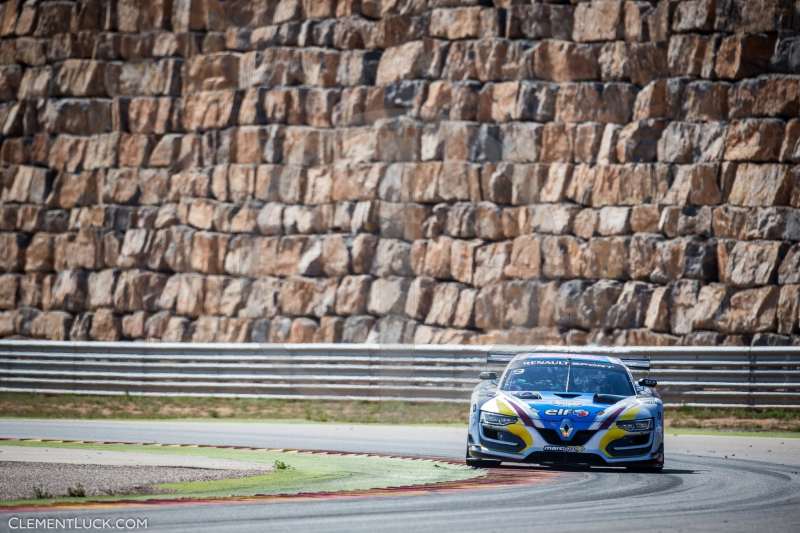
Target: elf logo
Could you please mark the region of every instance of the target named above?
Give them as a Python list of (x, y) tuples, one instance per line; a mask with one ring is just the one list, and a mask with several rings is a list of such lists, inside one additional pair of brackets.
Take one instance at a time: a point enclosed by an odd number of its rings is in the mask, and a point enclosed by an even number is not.
[(570, 409), (561, 408), (557, 409), (549, 409), (544, 411), (544, 414), (548, 416), (567, 416), (573, 414), (578, 417), (585, 417), (589, 415), (589, 413), (587, 410), (579, 409)]

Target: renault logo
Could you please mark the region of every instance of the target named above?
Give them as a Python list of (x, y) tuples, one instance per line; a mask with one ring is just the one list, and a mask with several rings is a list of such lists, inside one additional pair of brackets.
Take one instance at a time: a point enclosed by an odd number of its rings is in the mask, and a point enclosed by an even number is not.
[(572, 435), (574, 428), (569, 419), (563, 419), (560, 425), (560, 433), (562, 438), (566, 440), (570, 439)]

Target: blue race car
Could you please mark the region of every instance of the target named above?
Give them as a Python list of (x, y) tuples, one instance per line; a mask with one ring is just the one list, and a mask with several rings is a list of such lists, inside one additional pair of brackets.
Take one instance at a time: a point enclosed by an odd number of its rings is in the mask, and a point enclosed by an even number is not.
[(659, 472), (664, 466), (663, 403), (653, 389), (657, 382), (646, 378), (635, 382), (629, 369), (649, 369), (649, 361), (587, 355), (541, 354), (521, 354), (514, 357), (490, 356), (490, 361), (510, 361), (499, 380), (496, 372), (481, 372), (481, 380), (472, 393), (466, 460), (468, 465), (480, 467), (498, 466), (501, 461), (547, 464), (555, 463), (622, 466)]

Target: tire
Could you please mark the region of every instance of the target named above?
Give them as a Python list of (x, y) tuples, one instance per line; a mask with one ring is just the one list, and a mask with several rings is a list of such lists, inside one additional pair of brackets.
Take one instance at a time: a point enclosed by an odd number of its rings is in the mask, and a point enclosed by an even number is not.
[(664, 464), (663, 443), (657, 452), (659, 452), (658, 459), (651, 461), (642, 463), (628, 467), (629, 469), (642, 472), (654, 473), (658, 473), (663, 472)]
[(497, 460), (493, 460), (474, 458), (469, 455), (469, 451), (467, 449), (465, 461), (468, 466), (476, 468), (489, 468), (500, 467), (501, 461)]

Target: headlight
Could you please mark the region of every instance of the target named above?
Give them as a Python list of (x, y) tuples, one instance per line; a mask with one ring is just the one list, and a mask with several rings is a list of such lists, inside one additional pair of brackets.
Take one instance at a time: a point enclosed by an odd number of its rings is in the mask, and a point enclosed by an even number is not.
[(518, 420), (516, 416), (510, 416), (492, 413), (485, 412), (481, 411), (481, 423), (493, 425), (509, 425), (514, 423)]
[(628, 432), (641, 432), (650, 431), (653, 427), (653, 420), (651, 417), (646, 419), (642, 419), (622, 421), (617, 421), (616, 426)]

